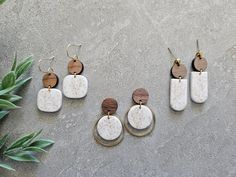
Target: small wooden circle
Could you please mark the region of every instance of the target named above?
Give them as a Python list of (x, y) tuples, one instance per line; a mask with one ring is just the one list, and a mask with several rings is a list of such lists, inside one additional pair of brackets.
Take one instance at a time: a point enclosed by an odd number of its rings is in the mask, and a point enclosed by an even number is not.
[(141, 104), (146, 104), (148, 100), (149, 97), (149, 93), (143, 88), (140, 88), (136, 89), (133, 93), (132, 97), (134, 102), (138, 104), (141, 102), (143, 103)]
[(42, 81), (44, 86), (44, 87), (48, 88), (49, 87), (53, 88), (56, 87), (57, 83), (58, 85), (58, 78), (56, 74), (54, 73), (46, 73), (43, 77)]
[(105, 98), (107, 99), (103, 100), (102, 105), (102, 109), (105, 114), (108, 114), (108, 111), (110, 115), (115, 113), (118, 107), (118, 104), (116, 100), (112, 98)]
[(171, 69), (171, 73), (174, 78), (181, 78), (179, 77), (184, 78), (187, 74), (187, 70), (185, 66), (186, 65), (180, 64), (179, 66), (176, 62)]
[(68, 72), (71, 74), (81, 74), (83, 70), (84, 67), (83, 66), (82, 62), (79, 62), (81, 61), (77, 59), (73, 59), (69, 61), (68, 66)]
[(206, 70), (207, 66), (207, 64), (208, 64), (206, 59), (202, 57), (203, 58), (195, 57), (193, 62), (193, 66), (195, 70), (200, 71), (202, 71)]

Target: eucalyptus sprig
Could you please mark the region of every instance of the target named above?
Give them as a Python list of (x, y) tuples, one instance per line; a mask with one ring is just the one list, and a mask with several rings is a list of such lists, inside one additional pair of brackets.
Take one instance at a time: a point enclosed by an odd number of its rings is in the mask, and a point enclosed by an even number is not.
[[(0, 138), (0, 151), (2, 156), (11, 159), (15, 161), (24, 162), (40, 162), (36, 156), (35, 155), (36, 153), (41, 152), (48, 152), (44, 149), (54, 144), (54, 141), (47, 139), (42, 139), (38, 138), (38, 137), (42, 131), (41, 129), (39, 132), (34, 132), (24, 136), (18, 139), (12, 143), (8, 146), (6, 146), (6, 144), (9, 138), (9, 135), (6, 135)], [(15, 169), (11, 167), (11, 166), (0, 161), (0, 168), (3, 168), (7, 170), (15, 171)]]
[[(3, 163), (3, 159), (8, 158), (15, 161), (24, 162), (39, 162), (35, 155), (36, 153), (41, 152), (46, 152), (45, 149), (55, 143), (51, 140), (45, 139), (39, 139), (38, 137), (42, 130), (38, 132), (34, 132), (24, 136), (18, 139), (12, 143), (8, 146), (6, 146), (7, 142), (9, 139), (9, 135), (0, 136), (0, 167), (7, 170), (16, 171), (9, 164)], [(4, 118), (8, 114), (11, 109), (15, 109), (20, 108), (14, 103), (23, 97), (16, 95), (16, 91), (23, 85), (32, 79), (31, 77), (25, 78), (21, 78), (31, 67), (33, 63), (32, 57), (30, 56), (24, 59), (17, 63), (17, 55), (15, 55), (11, 69), (0, 81), (0, 120)]]
[(19, 107), (15, 105), (15, 102), (23, 98), (15, 94), (15, 93), (19, 88), (33, 78), (29, 77), (25, 79), (20, 77), (28, 71), (31, 67), (33, 63), (32, 55), (22, 60), (21, 62), (17, 63), (17, 55), (15, 54), (14, 60), (10, 71), (0, 80), (0, 120), (6, 116), (9, 112), (10, 111), (8, 110), (20, 108)]

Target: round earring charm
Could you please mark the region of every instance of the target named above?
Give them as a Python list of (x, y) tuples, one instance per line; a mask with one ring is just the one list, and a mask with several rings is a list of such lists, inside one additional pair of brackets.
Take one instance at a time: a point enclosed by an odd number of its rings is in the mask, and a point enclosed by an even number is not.
[(70, 59), (69, 63), (68, 64), (68, 69), (69, 75), (66, 76), (63, 81), (63, 91), (64, 95), (68, 98), (82, 98), (86, 96), (87, 95), (88, 87), (88, 81), (86, 77), (80, 74), (83, 72), (84, 68), (84, 66), (82, 62), (80, 61), (78, 56), (76, 54), (74, 57), (70, 56), (69, 52), (69, 48), (73, 46), (78, 47), (80, 50), (81, 46), (82, 45), (73, 45), (69, 44), (67, 48), (67, 55)]
[(117, 145), (118, 144), (122, 141), (124, 134), (123, 126), (121, 121), (120, 120), (120, 119), (113, 115), (116, 111), (118, 107), (118, 104), (116, 100), (112, 98), (107, 98), (103, 101), (102, 106), (102, 110), (105, 115), (106, 113), (106, 115), (100, 118), (96, 123), (94, 129), (94, 137), (97, 142), (104, 146), (108, 146), (108, 147)]
[(54, 57), (53, 57), (49, 59), (42, 59), (45, 60), (50, 60), (50, 66), (47, 71), (43, 71), (40, 66), (40, 64), (42, 60), (39, 60), (39, 70), (44, 73), (45, 73), (42, 80), (43, 84), (45, 88), (39, 90), (37, 97), (37, 106), (40, 111), (47, 112), (55, 112), (59, 110), (61, 108), (62, 104), (62, 94), (60, 90), (55, 88), (57, 85), (59, 81), (58, 77), (54, 72), (53, 67), (52, 69), (52, 64), (54, 60)]
[(148, 92), (144, 89), (142, 88), (138, 88), (140, 89), (136, 89), (133, 93), (133, 100), (137, 105), (132, 106), (128, 112), (124, 122), (125, 126), (129, 133), (135, 136), (140, 136), (138, 137), (144, 136), (150, 133), (151, 133), (155, 126), (155, 117), (153, 113), (149, 107), (144, 105), (145, 104), (147, 103), (149, 96)]
[(181, 60), (174, 55), (173, 54), (169, 48), (168, 49), (173, 58), (175, 58), (174, 63), (171, 69), (171, 73), (172, 77), (170, 81), (170, 107), (175, 111), (183, 111), (187, 105), (187, 98), (188, 86), (187, 79), (184, 78), (187, 76), (187, 70), (185, 65), (181, 63)]
[(191, 98), (195, 103), (204, 103), (208, 98), (208, 72), (206, 71), (207, 65), (207, 61), (203, 56), (199, 49), (198, 39), (197, 42), (197, 52), (192, 62), (193, 70), (195, 70), (191, 72), (191, 82), (190, 86)]

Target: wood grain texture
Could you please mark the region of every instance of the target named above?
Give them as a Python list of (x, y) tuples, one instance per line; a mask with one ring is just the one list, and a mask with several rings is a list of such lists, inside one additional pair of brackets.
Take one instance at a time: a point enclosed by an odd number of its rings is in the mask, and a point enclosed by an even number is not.
[(84, 67), (82, 63), (83, 62), (79, 62), (81, 61), (77, 59), (73, 59), (69, 61), (68, 66), (68, 72), (71, 74), (81, 74), (83, 71)]
[(182, 64), (178, 65), (176, 62), (172, 67), (171, 69), (171, 73), (174, 78), (179, 78), (179, 77), (183, 78), (187, 75), (187, 71), (186, 66)]
[(51, 87), (52, 88), (56, 87), (58, 83), (58, 76), (54, 73), (48, 73), (44, 74), (42, 81), (45, 88)]
[(103, 100), (102, 105), (102, 109), (105, 114), (108, 114), (108, 111), (110, 114), (114, 114), (116, 111), (118, 107), (118, 104), (116, 100), (112, 98), (105, 98), (107, 99)]
[(196, 71), (205, 71), (207, 67), (208, 64), (206, 59), (202, 57), (203, 58), (195, 57), (193, 62), (193, 66)]
[(141, 104), (146, 104), (148, 100), (149, 96), (149, 95), (148, 91), (143, 88), (139, 88), (135, 90), (132, 95), (133, 101), (138, 104), (141, 102), (143, 103)]

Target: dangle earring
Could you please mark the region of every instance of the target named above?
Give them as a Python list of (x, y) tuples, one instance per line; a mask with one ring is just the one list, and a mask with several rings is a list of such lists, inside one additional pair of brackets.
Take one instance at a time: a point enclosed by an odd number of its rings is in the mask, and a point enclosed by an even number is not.
[[(37, 97), (37, 106), (40, 111), (47, 112), (55, 112), (59, 110), (61, 108), (62, 104), (62, 95), (61, 91), (55, 88), (58, 84), (59, 80), (57, 75), (56, 75), (52, 66), (55, 58), (54, 56), (48, 59), (43, 59), (39, 60), (39, 64), (38, 67), (40, 71), (44, 73), (43, 80), (42, 78), (43, 85), (45, 88), (39, 90)], [(50, 65), (47, 71), (42, 70), (40, 64), (41, 66), (41, 62), (45, 60), (49, 60), (50, 61)]]
[(187, 104), (187, 79), (184, 79), (184, 78), (187, 74), (187, 70), (184, 64), (182, 64), (180, 59), (176, 57), (173, 54), (169, 48), (168, 49), (171, 55), (175, 58), (174, 63), (171, 69), (171, 74), (173, 78), (171, 78), (170, 87), (170, 106), (173, 110), (177, 111), (181, 111), (184, 110)]
[(77, 45), (73, 44), (69, 44), (67, 47), (66, 52), (67, 50), (67, 56), (71, 59), (68, 64), (68, 71), (70, 74), (65, 77), (63, 81), (63, 92), (66, 97), (71, 98), (82, 98), (86, 96), (87, 95), (88, 87), (88, 82), (87, 78), (81, 75), (78, 75), (82, 73), (84, 68), (83, 64), (79, 59), (78, 55), (76, 54), (73, 58), (69, 53), (69, 48), (73, 46), (76, 47), (81, 48), (81, 44)]
[(150, 133), (151, 133), (154, 128), (155, 124), (155, 117), (152, 111), (147, 106), (143, 105), (146, 104), (148, 100), (149, 96), (148, 92), (144, 89), (143, 88), (139, 88), (134, 91), (132, 96), (133, 100), (136, 104), (137, 105), (132, 106), (128, 112), (124, 122), (125, 126), (129, 133), (135, 136), (140, 136), (138, 137), (144, 136)]
[(96, 123), (94, 128), (94, 132), (93, 132), (95, 140), (99, 143), (104, 146), (108, 146), (108, 147), (117, 145), (118, 144), (122, 141), (124, 134), (123, 126), (121, 121), (120, 120), (120, 119), (115, 116), (112, 116), (116, 111), (118, 107), (118, 104), (116, 100), (112, 98), (106, 98), (102, 103), (102, 110), (105, 115), (106, 113), (106, 115), (99, 119)]
[(194, 60), (193, 58), (192, 66), (194, 70), (194, 71), (191, 72), (191, 87), (190, 85), (191, 91), (191, 100), (197, 103), (203, 103), (207, 100), (208, 96), (208, 73), (209, 72), (205, 71), (207, 67), (207, 61), (203, 56), (199, 48), (198, 40), (196, 41), (197, 45), (197, 50)]

